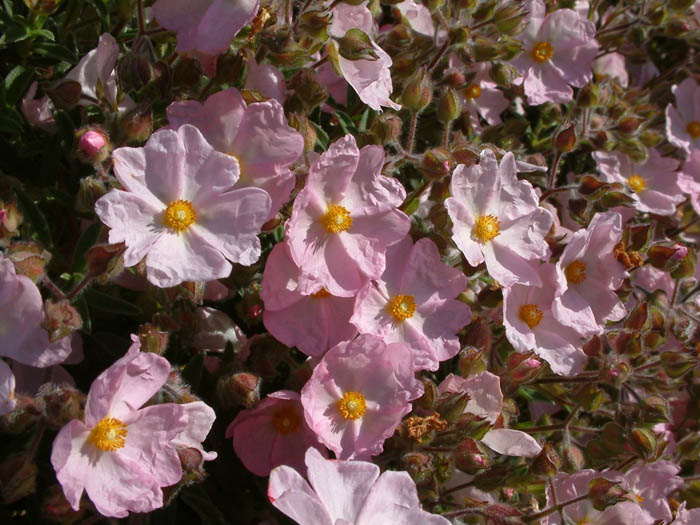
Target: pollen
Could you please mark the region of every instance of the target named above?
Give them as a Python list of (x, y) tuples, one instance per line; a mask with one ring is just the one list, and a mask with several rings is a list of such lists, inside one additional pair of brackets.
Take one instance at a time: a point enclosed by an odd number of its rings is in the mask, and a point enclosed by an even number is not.
[(628, 178), (628, 184), (631, 190), (636, 193), (640, 193), (645, 189), (647, 185), (645, 179), (641, 176), (637, 174), (634, 174)]
[(325, 214), (320, 219), (321, 224), (323, 225), (328, 233), (339, 233), (349, 230), (352, 225), (353, 221), (348, 210), (344, 207), (339, 205), (332, 204), (329, 205)]
[(479, 243), (484, 244), (492, 240), (500, 234), (500, 223), (499, 219), (492, 215), (481, 215), (476, 220), (472, 232), (472, 237)]
[(468, 85), (463, 91), (464, 96), (469, 99), (475, 99), (479, 98), (482, 92), (481, 88), (478, 82), (475, 82)]
[(686, 127), (686, 132), (690, 135), (693, 140), (698, 138), (699, 136), (700, 138), (700, 122), (698, 121), (690, 121)]
[(534, 60), (538, 62), (543, 63), (549, 60), (553, 57), (554, 53), (554, 49), (549, 42), (544, 41), (536, 44), (532, 50), (531, 54)]
[(361, 393), (353, 391), (349, 391), (344, 393), (342, 398), (338, 402), (338, 410), (344, 419), (352, 420), (361, 418), (366, 413), (366, 402), (365, 397)]
[(275, 429), (279, 434), (286, 435), (296, 431), (300, 423), (300, 418), (298, 412), (291, 407), (286, 407), (278, 410), (273, 414), (273, 425)]
[(541, 321), (543, 317), (543, 313), (536, 304), (525, 304), (520, 307), (518, 316), (520, 320), (527, 324), (530, 329), (534, 329)]
[(126, 426), (120, 420), (109, 417), (105, 417), (96, 424), (92, 429), (87, 439), (88, 442), (102, 451), (115, 451), (124, 447), (127, 434)]
[(579, 260), (575, 260), (566, 266), (564, 272), (566, 277), (569, 284), (579, 284), (583, 282), (586, 278), (586, 264)]
[(190, 201), (182, 200), (178, 200), (170, 203), (165, 211), (163, 222), (167, 227), (179, 234), (195, 222), (197, 215)]
[(396, 295), (388, 302), (387, 309), (397, 322), (401, 322), (414, 316), (416, 308), (416, 304), (413, 296), (409, 295)]
[(317, 299), (330, 297), (331, 295), (325, 288), (321, 288), (320, 290), (310, 295), (312, 296), (312, 297)]

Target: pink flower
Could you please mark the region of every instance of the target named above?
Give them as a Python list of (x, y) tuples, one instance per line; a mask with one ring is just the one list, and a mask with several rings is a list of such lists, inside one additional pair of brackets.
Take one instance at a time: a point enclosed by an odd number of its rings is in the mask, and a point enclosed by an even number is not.
[(630, 192), (636, 209), (642, 212), (669, 215), (675, 213), (676, 205), (684, 200), (681, 189), (678, 184), (678, 161), (668, 157), (662, 157), (656, 149), (650, 148), (648, 152), (648, 159), (642, 164), (637, 164), (626, 155), (619, 153), (594, 152), (593, 156), (598, 164), (598, 169), (604, 182), (617, 182), (623, 184)]
[(554, 373), (568, 376), (577, 374), (587, 362), (587, 357), (582, 348), (582, 337), (577, 331), (559, 322), (551, 311), (556, 285), (556, 271), (554, 265), (548, 263), (541, 266), (539, 272), (542, 282), (541, 287), (529, 285), (517, 284), (503, 290), (504, 323), (507, 337), (517, 352), (533, 351), (548, 362)]
[[(376, 111), (381, 111), (382, 106), (398, 109), (402, 108), (389, 98), (393, 89), (390, 68), (392, 64), (391, 58), (383, 49), (373, 42), (373, 48), (378, 57), (374, 60), (361, 59), (357, 60), (349, 60), (338, 54), (337, 59), (339, 72), (358, 94), (360, 100)], [(327, 30), (330, 37), (343, 38), (347, 31), (354, 28), (360, 29), (371, 38), (374, 32), (374, 25), (370, 11), (365, 5), (351, 5), (344, 3), (340, 3), (333, 8), (333, 19)], [(329, 40), (329, 44), (335, 47), (336, 53), (338, 44), (333, 40)]]
[(153, 13), (159, 24), (167, 29), (177, 33), (177, 45), (176, 49), (177, 53), (196, 52), (202, 55), (214, 57), (228, 50), (233, 39), (243, 27), (252, 21), (259, 8), (259, 0), (157, 0), (153, 6)]
[(395, 9), (399, 12), (402, 17), (415, 32), (433, 38), (435, 34), (435, 28), (430, 11), (426, 6), (413, 0), (404, 0), (396, 5)]
[(309, 428), (304, 419), (304, 414), (299, 394), (287, 389), (270, 394), (253, 408), (241, 411), (226, 430), (226, 438), (232, 437), (234, 450), (248, 470), (259, 476), (268, 476), (272, 469), (280, 465), (286, 465), (300, 472), (306, 472), (304, 456), (309, 447), (317, 449), (325, 457), (327, 452), (319, 443), (315, 433)]
[(57, 127), (53, 113), (54, 105), (50, 98), (46, 95), (40, 98), (35, 98), (38, 84), (35, 80), (31, 85), (22, 99), (21, 104), (21, 110), (24, 116), (30, 124), (43, 130), (49, 133), (56, 133)]
[(352, 341), (341, 343), (328, 351), (314, 370), (312, 376), (302, 390), (301, 398), (307, 423), (316, 433), (320, 441), (336, 453), (340, 459), (360, 459), (379, 454), (383, 449), (383, 441), (391, 436), (403, 417), (411, 410), (410, 402), (423, 394), (423, 385), (415, 378), (413, 362), (410, 350), (402, 344), (396, 343), (386, 344), (377, 336), (361, 335)]
[(63, 337), (54, 341), (50, 341), (48, 331), (42, 327), (45, 317), (42, 298), (39, 289), (29, 277), (16, 274), (14, 264), (0, 253), (0, 355), (8, 357), (27, 365), (44, 368), (63, 362), (72, 353), (72, 336)]
[(286, 86), (284, 76), (278, 68), (268, 64), (258, 64), (253, 57), (247, 63), (247, 75), (244, 89), (257, 91), (265, 97), (277, 100), (280, 104), (284, 103), (286, 92)]
[(388, 343), (401, 342), (411, 349), (417, 370), (428, 369), (437, 371), (440, 362), (455, 356), (461, 347), (456, 334), (471, 320), (471, 312), (468, 306), (454, 299), (466, 288), (466, 277), (459, 271), (443, 263), (436, 245), (427, 238), (421, 239), (414, 244), (408, 234), (403, 240), (387, 250), (386, 268), (380, 279), (368, 283), (358, 294), (354, 314), (350, 320), (357, 328), (360, 333), (377, 335)]
[(678, 175), (678, 185), (683, 192), (690, 196), (690, 201), (696, 213), (700, 214), (700, 149), (696, 150), (692, 150), (685, 162), (681, 171)]
[(332, 64), (325, 62), (316, 69), (316, 78), (319, 83), (326, 88), (335, 101), (339, 104), (346, 105), (347, 103), (348, 84), (344, 79), (336, 74)]
[(604, 325), (607, 321), (618, 321), (626, 315), (626, 309), (615, 292), (621, 285), (627, 274), (614, 255), (614, 247), (622, 239), (622, 223), (620, 214), (613, 212), (596, 214), (587, 229), (575, 232), (556, 265), (556, 274), (557, 286), (552, 311), (558, 321), (585, 336), (602, 333)]
[(522, 81), (529, 105), (538, 105), (548, 102), (569, 102), (573, 96), (573, 91), (570, 86), (581, 87), (592, 78), (592, 63), (600, 47), (595, 39), (596, 29), (594, 24), (571, 9), (559, 9), (545, 16), (545, 6), (543, 0), (531, 0), (527, 3), (529, 7), (529, 24), (518, 37), (522, 43), (523, 53), (512, 62), (523, 77)]
[[(168, 360), (154, 354), (140, 352), (137, 338), (132, 336), (134, 343), (125, 355), (96, 378), (88, 392), (84, 421), (74, 420), (62, 428), (54, 441), (51, 460), (66, 497), (72, 508), (78, 511), (81, 496), (84, 489), (99, 512), (108, 517), (125, 517), (130, 512), (149, 512), (164, 505), (161, 487), (176, 484), (182, 476), (182, 468), (176, 447), (201, 448), (199, 441), (207, 434), (213, 420), (213, 411), (201, 402), (188, 405), (164, 404), (138, 409), (155, 394), (165, 382), (170, 372)], [(216, 455), (207, 454), (208, 459)]]
[(541, 281), (531, 264), (548, 257), (549, 249), (544, 239), (553, 222), (552, 214), (539, 206), (539, 200), (530, 182), (518, 180), (516, 176), (517, 167), (512, 153), (506, 153), (499, 165), (492, 150), (483, 150), (480, 157), (480, 163), (472, 166), (459, 165), (453, 174), (450, 188), (452, 196), (444, 201), (453, 224), (452, 238), (472, 267), (485, 262), (488, 273), (502, 285), (508, 287), (517, 282), (527, 284), (539, 285)]
[(682, 149), (687, 156), (693, 149), (700, 148), (700, 87), (694, 79), (689, 77), (679, 84), (672, 87), (676, 102), (676, 107), (670, 104), (666, 107), (666, 131), (669, 142)]
[(343, 461), (325, 459), (316, 449), (311, 448), (306, 452), (306, 461), (309, 483), (295, 470), (287, 466), (279, 466), (271, 472), (268, 488), (268, 497), (274, 506), (301, 525), (338, 525), (342, 524), (365, 525), (389, 524), (396, 525), (449, 525), (449, 521), (443, 517), (427, 513), (421, 509), (414, 481), (406, 472), (386, 471), (380, 475), (379, 467), (371, 463), (362, 461)]
[(185, 124), (176, 131), (164, 129), (153, 134), (143, 148), (118, 148), (112, 155), (116, 177), (126, 191), (114, 189), (95, 203), (96, 212), (102, 221), (110, 227), (109, 243), (125, 242), (124, 263), (126, 267), (137, 265), (144, 256), (148, 280), (157, 286), (172, 287), (184, 281), (208, 281), (228, 276), (232, 268), (227, 259), (245, 265), (253, 264), (260, 256), (260, 243), (257, 234), (269, 213), (270, 198), (266, 192), (256, 188), (231, 189), (239, 179), (239, 165), (235, 158), (214, 150), (195, 127)]
[(594, 61), (593, 66), (593, 70), (597, 78), (602, 79), (608, 78), (616, 80), (621, 86), (626, 88), (629, 83), (629, 78), (626, 67), (625, 56), (619, 53), (612, 52), (604, 55)]
[(386, 249), (403, 238), (410, 228), (410, 219), (397, 209), (405, 197), (405, 190), (399, 181), (381, 174), (384, 161), (384, 149), (377, 146), (366, 146), (359, 151), (351, 134), (335, 142), (311, 167), (305, 186), (295, 199), (291, 217), (286, 226), (286, 234), (291, 256), (302, 272), (298, 282), (298, 291), (306, 296), (317, 291), (322, 287), (335, 296), (352, 296), (370, 279), (378, 279), (384, 270)]
[(672, 520), (672, 515), (667, 498), (670, 494), (683, 485), (683, 479), (678, 476), (681, 467), (666, 460), (660, 460), (653, 463), (646, 464), (642, 462), (638, 462), (624, 474), (625, 488), (632, 492), (632, 499), (637, 501), (642, 509), (649, 513), (654, 520), (663, 520), (667, 522)]
[(230, 343), (234, 353), (240, 359), (245, 360), (249, 351), (247, 347), (247, 338), (240, 328), (236, 325), (230, 317), (223, 312), (209, 307), (198, 307), (193, 314), (193, 319), (196, 324), (196, 332), (192, 340), (192, 345), (203, 353), (222, 353), (226, 350), (226, 346)]
[(350, 322), (350, 318), (353, 314), (355, 297), (335, 297), (322, 288), (309, 295), (302, 295), (298, 290), (299, 269), (290, 258), (286, 243), (279, 243), (273, 248), (268, 257), (264, 271), (260, 296), (265, 304), (263, 319), (266, 329), (278, 340), (290, 347), (296, 346), (300, 351), (310, 356), (321, 356), (329, 349), (342, 341), (351, 340), (358, 331)]
[[(692, 525), (696, 524), (700, 522), (700, 508), (689, 509), (691, 510), (686, 509), (686, 502), (684, 501), (680, 506), (677, 511), (676, 515), (676, 519), (670, 525)], [(700, 9), (700, 7), (696, 7), (696, 9)]]
[(175, 129), (187, 123), (196, 126), (208, 142), (218, 151), (233, 157), (238, 161), (240, 175), (234, 188), (259, 187), (270, 195), (272, 202), (267, 219), (274, 217), (282, 205), (287, 202), (296, 181), (289, 167), (299, 156), (303, 149), (303, 137), (286, 123), (282, 106), (275, 100), (247, 105), (235, 87), (211, 95), (203, 104), (196, 101), (174, 101), (167, 109), (168, 120)]
[(12, 411), (16, 407), (15, 388), (15, 378), (9, 366), (2, 360), (0, 360), (0, 416), (4, 415)]

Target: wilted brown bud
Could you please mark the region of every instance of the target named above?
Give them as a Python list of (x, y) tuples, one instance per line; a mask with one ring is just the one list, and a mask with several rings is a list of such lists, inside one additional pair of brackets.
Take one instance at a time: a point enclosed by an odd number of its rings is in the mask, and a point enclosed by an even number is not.
[(402, 94), (401, 99), (402, 104), (412, 111), (419, 112), (429, 105), (432, 99), (433, 89), (429, 73), (425, 67), (421, 67), (408, 82), (405, 87)]
[(421, 173), (428, 179), (436, 181), (444, 177), (450, 173), (452, 168), (452, 158), (449, 151), (443, 148), (432, 148), (425, 153), (422, 160), (420, 168)]
[(82, 88), (79, 82), (71, 80), (64, 80), (55, 87), (45, 88), (46, 92), (57, 107), (68, 110), (71, 109), (79, 103), (82, 97)]
[(589, 498), (593, 506), (597, 510), (602, 511), (606, 508), (627, 499), (628, 492), (621, 487), (619, 482), (612, 481), (602, 478), (595, 478), (589, 482)]
[(561, 153), (567, 153), (571, 151), (575, 148), (576, 144), (576, 135), (574, 125), (572, 125), (567, 128), (561, 131), (557, 134), (554, 142), (554, 146), (557, 151)]
[(83, 323), (81, 316), (68, 300), (63, 299), (54, 302), (52, 299), (47, 299), (44, 304), (45, 317), (41, 324), (43, 328), (47, 330), (49, 338), (51, 342), (61, 339), (70, 335), (75, 331), (81, 328)]
[(222, 377), (217, 384), (217, 396), (224, 406), (231, 408), (241, 406), (249, 408), (256, 404), (260, 399), (261, 378), (253, 373), (245, 372), (239, 372), (231, 375)]
[(481, 470), (488, 469), (494, 461), (489, 451), (478, 442), (471, 438), (467, 438), (458, 445), (454, 451), (455, 466), (460, 470), (468, 474), (473, 475)]
[(561, 460), (550, 442), (545, 442), (541, 452), (534, 460), (532, 464), (532, 471), (538, 475), (552, 478), (556, 476), (561, 466)]
[(51, 254), (47, 251), (38, 243), (31, 241), (19, 241), (11, 244), (7, 252), (7, 258), (12, 261), (18, 274), (19, 273), (25, 275), (35, 282), (39, 282), (44, 275), (44, 269), (51, 259)]
[(74, 419), (83, 419), (83, 413), (86, 397), (84, 394), (73, 387), (66, 384), (59, 385), (55, 385), (51, 383), (46, 383), (40, 387), (37, 397), (43, 402), (45, 408), (44, 412), (47, 422), (52, 428), (59, 429)]
[(455, 120), (461, 115), (461, 104), (459, 98), (454, 90), (448, 89), (441, 95), (437, 105), (437, 116), (439, 121), (445, 123)]
[(638, 252), (632, 250), (628, 251), (624, 242), (623, 240), (614, 247), (614, 254), (618, 262), (620, 262), (626, 270), (629, 270), (640, 267), (644, 264), (644, 260)]
[(398, 141), (401, 135), (402, 127), (402, 121), (397, 115), (389, 113), (382, 113), (373, 122), (370, 130), (379, 140), (382, 145), (386, 145), (390, 143), (394, 143)]
[(310, 113), (313, 109), (325, 102), (328, 97), (328, 91), (318, 83), (314, 72), (307, 68), (299, 71), (289, 80), (289, 89), (295, 92), (294, 98), (300, 102), (304, 111), (298, 111), (301, 112)]

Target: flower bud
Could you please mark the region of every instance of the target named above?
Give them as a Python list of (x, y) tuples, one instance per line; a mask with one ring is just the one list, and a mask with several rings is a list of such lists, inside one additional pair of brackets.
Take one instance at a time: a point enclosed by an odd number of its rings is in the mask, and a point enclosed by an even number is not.
[(432, 457), (428, 454), (421, 452), (406, 452), (401, 458), (401, 463), (404, 468), (409, 474), (418, 487), (430, 484), (432, 481), (433, 474)]
[(81, 317), (77, 310), (72, 306), (68, 300), (62, 299), (54, 302), (52, 299), (47, 299), (44, 304), (45, 317), (41, 324), (43, 328), (47, 330), (49, 337), (49, 341), (53, 342), (71, 335), (74, 331), (79, 330), (82, 326), (83, 322)]
[(153, 125), (153, 117), (150, 105), (143, 104), (131, 110), (124, 115), (119, 122), (119, 128), (126, 141), (130, 143), (141, 143), (146, 141), (152, 133)]
[(372, 41), (369, 36), (360, 29), (356, 28), (352, 28), (347, 31), (343, 37), (337, 39), (338, 47), (338, 51), (341, 56), (349, 60), (368, 60), (373, 61), (379, 58), (377, 54)]
[(111, 151), (111, 145), (107, 136), (104, 132), (98, 129), (82, 129), (76, 135), (77, 143), (77, 147), (75, 151), (76, 157), (80, 160), (88, 164), (97, 164), (102, 162), (107, 159)]
[(494, 60), (502, 56), (503, 51), (498, 43), (484, 37), (477, 37), (471, 41), (471, 51), (475, 61), (477, 62), (490, 61)]
[(658, 443), (656, 437), (652, 431), (646, 428), (635, 428), (630, 434), (629, 444), (633, 450), (635, 450), (644, 458), (649, 458), (655, 453)]
[(578, 98), (578, 106), (585, 108), (589, 108), (597, 106), (599, 102), (600, 98), (600, 92), (599, 88), (597, 84), (593, 82), (589, 82), (582, 87), (579, 93)]
[(470, 397), (468, 393), (448, 393), (438, 401), (437, 410), (441, 417), (448, 422), (452, 422), (462, 415), (469, 401)]
[(489, 72), (490, 78), (500, 86), (503, 87), (510, 87), (512, 83), (518, 76), (517, 70), (510, 64), (502, 62), (494, 62)]
[(486, 448), (480, 445), (480, 443), (471, 438), (467, 438), (458, 445), (454, 451), (455, 466), (460, 470), (470, 475), (474, 475), (480, 471), (489, 468), (493, 462), (493, 458)]
[(601, 511), (610, 506), (614, 505), (627, 499), (628, 492), (621, 487), (619, 482), (611, 481), (601, 477), (595, 478), (589, 482), (589, 498), (593, 506), (596, 510)]
[(509, 355), (507, 363), (507, 371), (508, 375), (516, 384), (530, 381), (536, 377), (543, 368), (543, 363), (537, 358), (533, 352), (521, 353), (514, 352)]
[(331, 22), (332, 16), (331, 11), (317, 10), (309, 10), (302, 13), (299, 17), (298, 27), (302, 33), (314, 39), (326, 40), (327, 36), (327, 28)]
[(460, 374), (464, 377), (468, 377), (472, 375), (475, 375), (486, 370), (486, 364), (483, 358), (484, 352), (473, 346), (467, 346), (460, 351), (458, 355), (458, 369)]
[(671, 258), (675, 260), (680, 260), (680, 264), (671, 272), (671, 276), (675, 279), (682, 279), (694, 276), (697, 262), (697, 257), (695, 249), (693, 247), (689, 248), (680, 244), (676, 244), (677, 251)]
[(662, 352), (660, 358), (662, 367), (668, 376), (675, 379), (681, 377), (692, 370), (697, 364), (697, 360), (689, 355), (679, 352), (674, 352), (668, 351), (666, 352)]
[(642, 400), (639, 404), (642, 416), (647, 423), (662, 423), (670, 421), (671, 417), (669, 405), (666, 399), (659, 395), (650, 395)]
[(327, 90), (318, 83), (315, 73), (307, 68), (299, 71), (289, 80), (289, 89), (294, 91), (294, 99), (298, 100), (297, 106), (301, 106), (297, 112), (307, 114), (327, 100), (329, 95)]
[(415, 112), (419, 112), (426, 108), (430, 103), (432, 99), (433, 89), (429, 73), (425, 67), (421, 67), (408, 82), (405, 87), (401, 96), (401, 103), (409, 109)]
[(420, 169), (421, 173), (428, 179), (436, 181), (439, 180), (450, 173), (452, 169), (452, 158), (449, 151), (443, 148), (432, 148), (424, 154)]
[(437, 116), (439, 121), (445, 123), (455, 120), (461, 115), (461, 106), (459, 98), (454, 90), (448, 88), (442, 95), (438, 101), (437, 108)]
[(538, 475), (552, 478), (556, 476), (561, 466), (561, 460), (550, 442), (545, 442), (539, 455), (534, 460), (531, 467), (533, 472)]
[(494, 15), (496, 9), (497, 3), (495, 0), (487, 0), (480, 3), (476, 10), (472, 15), (473, 20), (476, 22), (483, 22), (491, 19)]
[(82, 419), (86, 398), (84, 394), (75, 388), (66, 384), (58, 385), (50, 383), (46, 383), (40, 387), (37, 397), (43, 401), (44, 407), (44, 412), (47, 422), (52, 428), (59, 429), (74, 419)]
[(574, 125), (572, 125), (567, 128), (561, 131), (557, 134), (554, 142), (554, 146), (556, 150), (560, 153), (567, 153), (571, 151), (575, 148), (576, 144), (576, 135)]
[(141, 350), (159, 355), (163, 355), (167, 348), (169, 340), (169, 332), (161, 330), (159, 326), (148, 323), (140, 325), (137, 333), (141, 346)]
[(424, 392), (422, 396), (413, 402), (413, 406), (429, 411), (433, 410), (437, 401), (439, 394), (437, 386), (433, 380), (421, 375), (420, 380), (423, 384), (424, 388)]
[(107, 190), (103, 181), (96, 177), (90, 176), (80, 179), (79, 186), (75, 201), (75, 210), (80, 213), (87, 214), (93, 212), (95, 202), (107, 192)]
[(53, 14), (58, 8), (62, 4), (63, 0), (24, 0), (25, 5), (29, 8), (33, 15), (38, 16), (47, 16)]
[(444, 0), (421, 0), (421, 3), (426, 7), (432, 12), (436, 11), (438, 9), (444, 4)]
[(40, 281), (44, 275), (44, 269), (51, 259), (51, 254), (47, 251), (38, 243), (31, 241), (19, 241), (11, 244), (9, 247), (6, 255), (13, 263), (17, 272), (26, 276), (36, 283)]
[(394, 114), (388, 113), (382, 113), (373, 122), (370, 130), (379, 140), (382, 145), (386, 145), (391, 143), (395, 143), (400, 139), (402, 128), (402, 123), (401, 118)]
[(218, 398), (223, 405), (228, 408), (232, 408), (242, 406), (248, 409), (260, 401), (260, 396), (261, 378), (253, 373), (245, 372), (239, 372), (231, 375), (222, 377), (217, 384), (217, 394)]
[(82, 97), (82, 88), (79, 82), (71, 80), (65, 80), (56, 86), (45, 90), (51, 99), (57, 107), (68, 110), (71, 109), (79, 103)]
[(494, 15), (494, 22), (498, 31), (506, 35), (512, 36), (519, 32), (520, 32), (522, 23), (526, 15), (518, 4), (512, 3), (498, 8)]

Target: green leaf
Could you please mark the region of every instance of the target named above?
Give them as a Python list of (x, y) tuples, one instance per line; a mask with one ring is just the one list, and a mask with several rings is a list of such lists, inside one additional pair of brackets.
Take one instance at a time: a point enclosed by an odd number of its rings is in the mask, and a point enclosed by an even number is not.
[(73, 259), (72, 270), (73, 273), (79, 273), (84, 272), (86, 265), (86, 251), (95, 244), (102, 228), (102, 223), (97, 222), (89, 226), (86, 230), (85, 230), (77, 243)]
[(29, 31), (29, 35), (34, 38), (42, 37), (54, 43), (55, 38), (52, 32), (48, 30), (44, 29), (33, 29)]
[(72, 63), (76, 63), (77, 58), (71, 49), (61, 44), (50, 42), (35, 42), (33, 45), (33, 50), (36, 54), (59, 61), (66, 61)]
[(4, 115), (0, 115), (0, 133), (6, 133), (15, 135), (19, 135), (23, 133), (24, 129), (24, 125), (19, 116), (14, 113)]
[(96, 310), (115, 314), (119, 315), (134, 316), (140, 315), (142, 312), (140, 308), (132, 303), (109, 294), (91, 288), (86, 291), (84, 295), (90, 307)]
[(356, 135), (359, 133), (355, 125), (350, 116), (345, 113), (341, 111), (336, 109), (334, 113), (338, 120), (345, 134), (351, 134)]
[(50, 230), (48, 223), (45, 217), (37, 205), (29, 195), (20, 188), (15, 188), (15, 192), (17, 196), (18, 201), (22, 213), (39, 239), (50, 252), (53, 246)]
[(33, 76), (33, 72), (20, 65), (18, 65), (12, 69), (5, 78), (4, 85), (6, 96), (6, 103), (9, 105), (14, 105), (22, 96), (25, 92)]
[(317, 145), (319, 145), (323, 151), (327, 150), (330, 140), (326, 132), (319, 125), (314, 122), (310, 120), (309, 122), (316, 128), (317, 134)]

